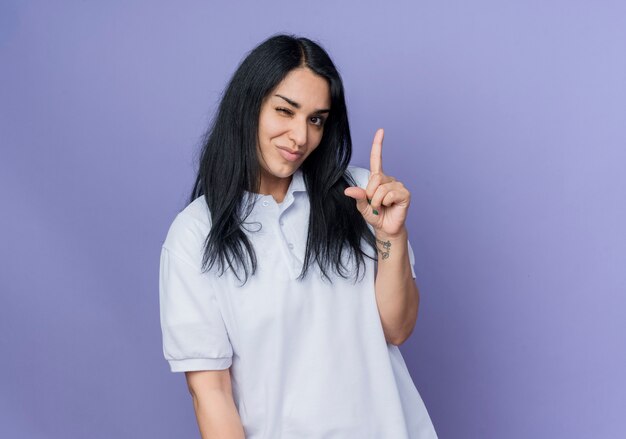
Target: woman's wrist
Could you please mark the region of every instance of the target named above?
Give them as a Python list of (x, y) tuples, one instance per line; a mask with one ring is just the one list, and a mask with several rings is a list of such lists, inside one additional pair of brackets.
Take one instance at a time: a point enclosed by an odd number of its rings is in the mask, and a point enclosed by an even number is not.
[(378, 252), (382, 260), (389, 258), (392, 251), (395, 246), (399, 244), (402, 245), (406, 242), (408, 238), (408, 234), (405, 227), (403, 227), (398, 234), (389, 234), (382, 232), (377, 231), (375, 235)]
[(403, 226), (398, 232), (394, 234), (390, 234), (380, 231), (376, 231), (375, 234), (377, 240), (388, 241), (394, 242), (395, 241), (406, 240), (408, 237), (408, 233), (406, 227)]

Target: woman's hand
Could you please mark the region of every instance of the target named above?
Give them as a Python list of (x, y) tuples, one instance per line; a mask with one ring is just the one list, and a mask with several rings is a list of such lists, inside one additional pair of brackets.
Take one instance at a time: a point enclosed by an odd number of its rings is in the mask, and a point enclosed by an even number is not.
[(377, 234), (382, 234), (387, 237), (394, 237), (406, 232), (405, 223), (410, 201), (410, 193), (401, 182), (390, 176), (384, 174), (382, 168), (382, 144), (384, 136), (384, 129), (377, 129), (372, 146), (370, 160), (370, 175), (368, 184), (365, 190), (359, 187), (350, 187), (345, 189), (344, 194), (356, 200), (356, 206), (365, 219), (374, 229)]

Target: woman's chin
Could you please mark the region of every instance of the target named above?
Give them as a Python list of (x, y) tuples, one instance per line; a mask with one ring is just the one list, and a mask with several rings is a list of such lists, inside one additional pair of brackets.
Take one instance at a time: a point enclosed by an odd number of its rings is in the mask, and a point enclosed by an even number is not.
[(291, 177), (298, 168), (298, 164), (292, 163), (286, 164), (276, 164), (268, 169), (262, 168), (262, 178), (272, 180), (276, 180), (285, 179)]
[(288, 178), (293, 175), (294, 172), (299, 168), (300, 164), (299, 162), (289, 162), (291, 163), (278, 164), (272, 167), (271, 174), (276, 178)]

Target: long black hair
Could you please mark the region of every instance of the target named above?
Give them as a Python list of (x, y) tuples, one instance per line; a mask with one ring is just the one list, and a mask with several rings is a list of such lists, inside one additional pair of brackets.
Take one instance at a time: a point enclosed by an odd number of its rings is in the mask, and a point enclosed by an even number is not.
[(258, 192), (260, 183), (260, 167), (257, 156), (258, 126), (260, 111), (263, 101), (291, 70), (305, 66), (328, 81), (331, 95), (331, 110), (325, 123), (323, 135), (319, 145), (301, 165), (304, 180), (310, 203), (309, 225), (304, 264), (298, 280), (305, 277), (312, 262), (317, 262), (323, 277), (329, 280), (329, 268), (345, 279), (351, 272), (343, 260), (344, 250), (348, 250), (348, 261), (356, 261), (355, 282), (364, 263), (364, 256), (375, 259), (361, 249), (361, 239), (376, 250), (376, 238), (355, 206), (355, 201), (343, 193), (345, 188), (357, 185), (347, 170), (352, 154), (352, 145), (341, 77), (325, 50), (310, 39), (288, 35), (275, 35), (254, 48), (241, 63), (233, 75), (224, 92), (216, 115), (203, 140), (198, 172), (189, 202), (204, 194), (211, 218), (211, 229), (205, 241), (202, 270), (209, 270), (218, 262), (220, 277), (229, 266), (240, 281), (239, 272), (243, 268), (244, 282), (256, 272), (257, 261), (253, 245), (244, 232), (245, 220), (255, 206), (251, 195)]

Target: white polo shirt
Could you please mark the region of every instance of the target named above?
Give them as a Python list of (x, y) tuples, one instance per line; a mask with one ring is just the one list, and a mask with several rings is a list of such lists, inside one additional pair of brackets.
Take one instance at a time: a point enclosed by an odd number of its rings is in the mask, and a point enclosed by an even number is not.
[[(230, 270), (221, 277), (200, 271), (205, 239), (210, 229), (210, 217), (204, 197), (199, 197), (175, 217), (163, 244), (160, 263), (160, 312), (164, 355), (173, 372), (224, 369), (230, 366), (234, 400), (248, 439), (407, 439), (429, 439), (437, 437), (427, 411), (407, 369), (399, 348), (386, 342), (375, 298), (375, 262), (365, 257), (366, 273), (360, 282), (333, 275), (333, 284), (323, 280), (317, 264), (313, 264), (304, 281), (297, 281), (304, 260), (309, 214), (309, 202), (301, 170), (296, 170), (283, 203), (277, 203), (271, 195), (256, 194), (257, 204), (247, 220), (248, 235), (255, 248), (258, 264), (257, 271), (242, 288)], [(369, 177), (368, 169), (349, 167), (358, 186), (365, 188)], [(409, 252), (413, 274), (414, 255), (409, 243)]]

